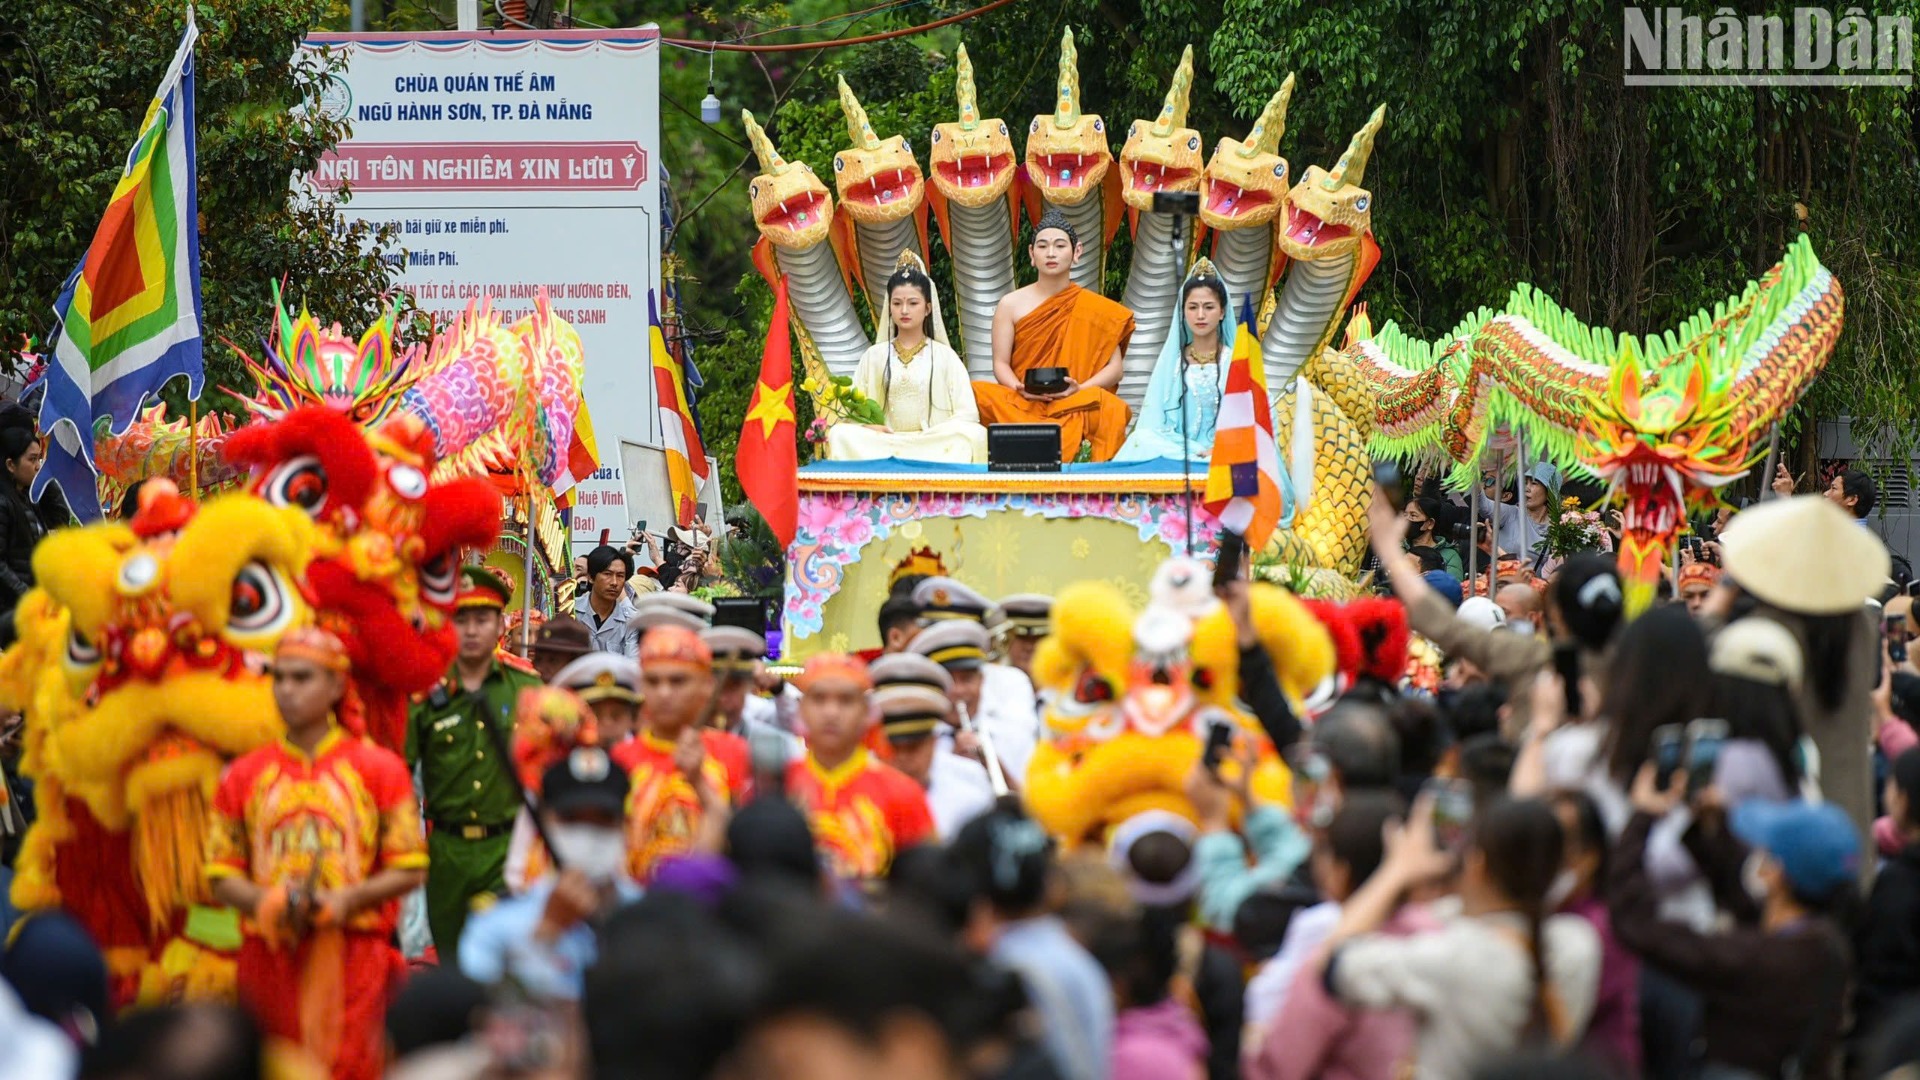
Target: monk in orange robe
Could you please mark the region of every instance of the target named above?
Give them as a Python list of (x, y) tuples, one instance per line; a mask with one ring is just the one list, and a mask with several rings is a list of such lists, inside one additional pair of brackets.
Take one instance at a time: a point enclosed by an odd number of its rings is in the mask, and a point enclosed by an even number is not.
[[(1124, 351), (1134, 329), (1134, 316), (1127, 307), (1073, 284), (1068, 276), (1081, 248), (1070, 224), (1056, 211), (1049, 211), (1040, 221), (1030, 253), (1040, 278), (1002, 298), (996, 312), (993, 331), (995, 381), (973, 383), (982, 423), (1053, 423), (1061, 428), (1062, 462), (1074, 461), (1083, 442), (1090, 443), (1092, 461), (1110, 460), (1124, 442), (1131, 410), (1114, 393), (1122, 375)], [(1065, 367), (1069, 379), (1066, 390), (1052, 395), (1028, 394), (1023, 381), (1027, 371), (1043, 367)]]

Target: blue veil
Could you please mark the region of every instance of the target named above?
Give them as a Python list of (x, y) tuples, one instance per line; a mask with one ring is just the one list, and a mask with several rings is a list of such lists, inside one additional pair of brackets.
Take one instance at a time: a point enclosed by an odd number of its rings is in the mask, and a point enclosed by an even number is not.
[[(1192, 341), (1184, 317), (1184, 301), (1188, 285), (1197, 278), (1210, 277), (1227, 290), (1210, 260), (1203, 257), (1196, 262), (1175, 293), (1169, 328), (1152, 371), (1133, 432), (1114, 460), (1180, 459), (1183, 452), (1181, 413), (1182, 395), (1181, 353)], [(1227, 292), (1226, 310), (1220, 328), (1220, 353), (1218, 365), (1222, 381), (1232, 354), (1239, 315), (1232, 293)], [(1205, 431), (1191, 430), (1190, 461), (1205, 462), (1209, 456), (1215, 431), (1210, 427)], [(1199, 421), (1199, 404), (1187, 398), (1188, 420), (1197, 428)]]

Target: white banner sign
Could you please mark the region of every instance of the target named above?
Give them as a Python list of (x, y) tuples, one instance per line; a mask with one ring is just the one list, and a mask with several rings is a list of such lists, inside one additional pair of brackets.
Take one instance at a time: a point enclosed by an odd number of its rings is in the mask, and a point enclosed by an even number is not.
[(658, 93), (660, 42), (657, 27), (610, 31), (314, 35), (307, 49), (345, 49), (349, 63), (322, 94), (322, 108), (351, 122), (351, 137), (320, 162), (310, 182), (329, 192), (350, 184), (347, 216), (395, 225), (407, 255), (400, 282), (437, 324), (448, 322), (475, 300), (486, 299), (510, 321), (530, 311), (540, 288), (579, 333), (586, 353), (585, 393), (604, 467), (577, 489), (571, 526), (576, 552), (598, 543), (603, 530), (622, 542), (634, 519), (626, 505), (620, 449), (624, 442), (660, 445), (648, 344), (648, 295), (659, 288), (661, 207)]

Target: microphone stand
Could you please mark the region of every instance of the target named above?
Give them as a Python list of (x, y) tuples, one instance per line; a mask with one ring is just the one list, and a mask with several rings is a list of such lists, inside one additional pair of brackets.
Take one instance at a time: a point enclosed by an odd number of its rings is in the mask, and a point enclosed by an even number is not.
[[(1191, 469), (1189, 404), (1189, 358), (1187, 345), (1183, 341), (1178, 345), (1180, 385), (1180, 420), (1182, 432), (1182, 467), (1185, 521), (1185, 555), (1192, 558), (1194, 541)], [(1172, 215), (1172, 234), (1176, 257), (1176, 273), (1182, 286), (1185, 280), (1186, 248), (1184, 240), (1185, 215), (1177, 212)], [(1177, 285), (1176, 294), (1176, 315), (1180, 320), (1174, 331), (1178, 339), (1184, 338), (1186, 330)], [(1232, 317), (1232, 313), (1226, 313), (1223, 317)]]

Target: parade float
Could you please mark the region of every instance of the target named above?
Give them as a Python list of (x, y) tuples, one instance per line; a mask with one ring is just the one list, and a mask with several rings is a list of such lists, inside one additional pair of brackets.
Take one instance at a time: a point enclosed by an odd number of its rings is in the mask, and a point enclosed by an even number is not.
[[(1376, 108), (1332, 167), (1308, 166), (1296, 179), (1279, 149), (1296, 83), (1290, 74), (1242, 139), (1222, 137), (1201, 165), (1202, 134), (1185, 127), (1192, 58), (1183, 55), (1158, 118), (1132, 121), (1116, 158), (1107, 124), (1082, 100), (1071, 31), (1061, 40), (1054, 112), (1032, 118), (1022, 151), (1004, 120), (980, 116), (970, 58), (958, 52), (958, 119), (933, 129), (924, 174), (901, 134), (879, 139), (850, 87), (840, 88), (853, 144), (833, 158), (836, 197), (806, 163), (786, 160), (750, 113), (744, 118), (761, 170), (748, 187), (762, 274), (786, 281), (799, 366), (824, 424), (846, 416), (844, 383), (886, 312), (874, 285), (904, 250), (924, 259), (928, 205), (951, 262), (959, 350), (975, 378), (992, 378), (992, 312), (1014, 285), (1024, 225), (1051, 208), (1065, 215), (1084, 246), (1071, 278), (1097, 290), (1112, 236), (1126, 223), (1135, 243), (1121, 298), (1136, 316), (1118, 395), (1136, 411), (1191, 260), (1206, 252), (1234, 295), (1253, 297), (1278, 455), (1295, 488), (1291, 519), (1256, 557), (1264, 575), (1312, 595), (1352, 596), (1366, 555), (1365, 516), (1375, 454), (1437, 467), (1457, 489), (1479, 476), (1490, 446), (1510, 476), (1531, 459), (1604, 483), (1626, 519), (1620, 554), (1636, 610), (1647, 602), (1689, 514), (1703, 511), (1763, 456), (1769, 434), (1821, 370), (1841, 330), (1842, 291), (1802, 235), (1757, 283), (1668, 331), (1638, 336), (1587, 325), (1530, 286), (1516, 286), (1504, 307), (1476, 311), (1437, 341), (1418, 340), (1391, 323), (1374, 329), (1355, 304), (1380, 255), (1365, 172), (1387, 114)], [(1219, 525), (1197, 497), (1206, 468), (1173, 460), (1072, 464), (1040, 473), (892, 458), (874, 461), (818, 461), (800, 468), (798, 528), (789, 550), (784, 622), (792, 654), (875, 645), (871, 619), (893, 566), (918, 547), (940, 551), (951, 572), (991, 595), (1040, 591), (1095, 575), (1142, 605), (1153, 569), (1170, 554), (1211, 552)], [(1178, 222), (1152, 209), (1154, 191), (1198, 191), (1197, 237), (1176, 240)]]

